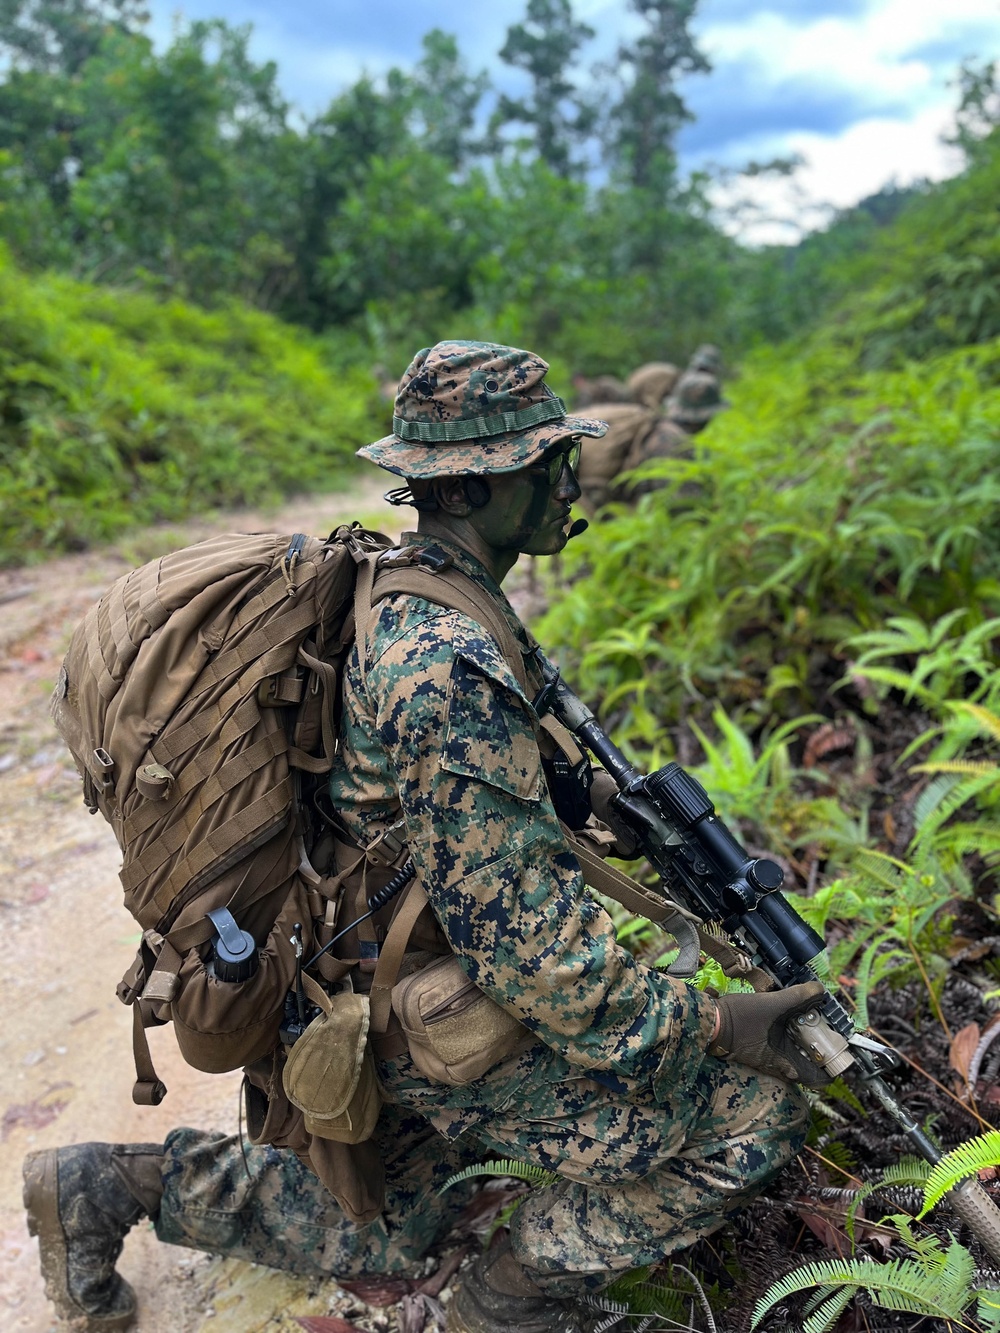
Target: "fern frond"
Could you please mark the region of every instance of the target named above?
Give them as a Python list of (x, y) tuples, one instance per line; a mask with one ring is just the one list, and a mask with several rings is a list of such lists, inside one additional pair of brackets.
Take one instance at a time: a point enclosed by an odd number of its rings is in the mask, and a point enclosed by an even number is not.
[(972, 776), (994, 776), (1000, 781), (1000, 765), (986, 761), (954, 761), (925, 762), (914, 766), (909, 771), (931, 774), (960, 774)]
[(831, 1296), (823, 1295), (819, 1297), (820, 1303), (816, 1309), (807, 1316), (803, 1323), (803, 1333), (828, 1333), (856, 1293), (851, 1287), (845, 1287)]
[(966, 700), (952, 701), (949, 706), (956, 712), (965, 714), (975, 720), (982, 730), (996, 741), (1000, 742), (1000, 716), (980, 705)]
[(923, 1217), (953, 1186), (965, 1178), (985, 1168), (1000, 1165), (1000, 1131), (991, 1130), (962, 1144), (942, 1157), (933, 1167), (924, 1186), (924, 1204), (919, 1216)]
[(960, 1318), (973, 1297), (970, 1286), (974, 1270), (971, 1254), (953, 1241), (947, 1252), (942, 1252), (942, 1263), (933, 1265), (925, 1259), (901, 1259), (882, 1264), (866, 1259), (855, 1259), (814, 1262), (794, 1271), (772, 1286), (755, 1307), (750, 1328), (756, 1330), (769, 1308), (796, 1293), (815, 1287), (824, 1298), (835, 1295), (837, 1287), (846, 1286), (852, 1294), (865, 1289), (878, 1306), (900, 1312), (933, 1315), (954, 1321), (960, 1328), (971, 1328)]
[(984, 1333), (1000, 1333), (1000, 1292), (992, 1289), (988, 1289), (977, 1292), (976, 1318)]
[(438, 1190), (439, 1196), (457, 1184), (478, 1176), (507, 1177), (523, 1180), (539, 1189), (554, 1183), (559, 1179), (558, 1174), (536, 1165), (513, 1160), (504, 1159), (491, 1162), (473, 1164), (450, 1176)]
[(897, 1186), (912, 1186), (923, 1187), (927, 1180), (931, 1166), (923, 1159), (912, 1156), (906, 1156), (882, 1170), (879, 1180), (865, 1183), (857, 1192), (847, 1211), (845, 1222), (845, 1228), (853, 1246), (855, 1221), (858, 1210), (865, 1201), (883, 1188)]

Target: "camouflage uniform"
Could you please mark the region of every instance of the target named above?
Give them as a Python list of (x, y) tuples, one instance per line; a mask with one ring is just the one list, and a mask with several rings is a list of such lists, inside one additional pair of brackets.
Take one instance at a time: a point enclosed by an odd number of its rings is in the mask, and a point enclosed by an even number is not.
[[(399, 1270), (421, 1257), (450, 1226), (468, 1191), (436, 1192), (448, 1174), (492, 1152), (540, 1164), (558, 1173), (558, 1182), (532, 1194), (511, 1221), (511, 1254), (547, 1300), (606, 1285), (620, 1270), (659, 1259), (716, 1228), (793, 1155), (805, 1134), (806, 1107), (798, 1089), (780, 1079), (707, 1054), (716, 1014), (714, 1002), (691, 986), (640, 964), (617, 943), (613, 921), (586, 889), (549, 797), (536, 735), (537, 662), (526, 656), (526, 691), (491, 637), (473, 619), (415, 596), (397, 593), (386, 598), (367, 633), (364, 665), (356, 645), (344, 673), (339, 758), (329, 781), (333, 803), (353, 840), (366, 844), (403, 812), (409, 850), (441, 933), (471, 979), (535, 1038), (464, 1086), (442, 1085), (420, 1074), (407, 1052), (377, 1061), (385, 1102), (374, 1136), (386, 1169), (384, 1214), (365, 1227), (351, 1223), (303, 1159), (289, 1149), (240, 1147), (240, 1139), (179, 1128), (162, 1145), (138, 1145), (164, 1193), (125, 1169), (129, 1148), (82, 1145), (28, 1164), (36, 1226), (44, 1226), (52, 1296), (71, 1312), (81, 1308), (71, 1288), (94, 1272), (93, 1318), (117, 1301), (114, 1327), (123, 1327), (131, 1297), (113, 1271), (123, 1234), (135, 1220), (135, 1205), (112, 1197), (112, 1165), (164, 1240), (306, 1273), (344, 1275)], [(604, 424), (570, 416), (544, 383), (546, 363), (528, 353), (487, 344), (442, 344), (419, 354), (402, 381), (392, 435), (361, 452), (408, 480), (396, 497), (420, 503), (420, 479), (450, 472), (489, 475), (527, 468), (580, 435), (601, 436)], [(490, 573), (464, 548), (424, 535), (492, 597), (527, 656), (529, 639)], [(75, 1234), (67, 1258), (60, 1229), (89, 1192), (105, 1201), (100, 1242)], [(95, 1161), (94, 1183), (71, 1184), (73, 1170)]]
[(589, 378), (576, 374), (573, 379), (574, 399), (574, 407), (591, 407), (597, 404), (612, 402), (618, 403), (632, 401), (632, 395), (627, 385), (615, 375), (604, 374)]
[[(364, 672), (356, 645), (344, 673), (339, 756), (329, 784), (332, 801), (353, 840), (367, 845), (402, 813), (418, 875), (444, 936), (472, 980), (534, 1033), (536, 1042), (463, 1087), (446, 1086), (423, 1077), (406, 1053), (377, 1064), (386, 1105), (377, 1136), (399, 1147), (387, 1165), (387, 1217), (358, 1232), (345, 1223), (314, 1177), (290, 1155), (265, 1151), (251, 1159), (259, 1184), (248, 1183), (234, 1148), (171, 1139), (160, 1235), (281, 1266), (306, 1264), (341, 1273), (405, 1263), (447, 1225), (458, 1200), (420, 1195), (418, 1186), (492, 1152), (556, 1170), (560, 1181), (532, 1194), (512, 1220), (512, 1251), (532, 1280), (555, 1296), (604, 1285), (620, 1270), (655, 1260), (717, 1227), (791, 1157), (804, 1135), (805, 1108), (799, 1092), (783, 1081), (706, 1055), (715, 1011), (711, 999), (686, 984), (638, 964), (616, 941), (613, 922), (586, 889), (556, 816), (543, 775), (531, 701), (539, 676), (525, 693), (492, 637), (465, 615), (410, 595), (394, 594), (385, 600), (367, 636)], [(414, 362), (410, 422), (397, 418), (395, 434), (365, 449), (362, 454), (410, 479), (469, 466), (470, 448), (453, 427), (470, 389)], [(563, 417), (538, 381), (526, 433), (475, 442), (493, 472), (529, 465), (569, 428), (600, 435), (600, 424)], [(489, 592), (528, 655), (529, 639), (499, 587), (481, 564), (461, 547), (434, 538), (433, 544)], [(213, 1190), (241, 1202), (240, 1225), (193, 1229), (184, 1212), (196, 1182), (200, 1216), (218, 1217)], [(475, 388), (509, 412), (503, 356)], [(545, 363), (521, 355), (519, 391), (529, 394)], [(290, 1248), (280, 1227), (265, 1220), (287, 1213), (297, 1217)], [(439, 345), (442, 361), (462, 359), (463, 345)], [(425, 412), (412, 408), (415, 392), (426, 399)]]
[[(543, 1289), (569, 1294), (581, 1280), (600, 1287), (618, 1270), (655, 1259), (719, 1225), (727, 1211), (745, 1201), (798, 1148), (806, 1117), (800, 1095), (783, 1082), (705, 1056), (715, 1009), (706, 995), (641, 965), (616, 943), (614, 924), (586, 889), (559, 826), (541, 771), (533, 708), (491, 639), (467, 616), (400, 594), (386, 601), (370, 636), (364, 685), (356, 649), (345, 675), (341, 758), (330, 782), (333, 799), (357, 841), (369, 842), (396, 817), (401, 804), (419, 877), (449, 942), (478, 986), (521, 1019), (540, 1041), (463, 1088), (446, 1087), (423, 1078), (405, 1055), (378, 1068), (384, 1093), (392, 1102), (421, 1113), (444, 1137), (552, 1168), (565, 1179), (531, 1196), (512, 1222), (513, 1253)], [(528, 651), (525, 633), (501, 591), (479, 563), (460, 548), (436, 540), (458, 567), (489, 589)]]
[(649, 362), (639, 367), (629, 375), (626, 386), (633, 401), (658, 411), (663, 401), (672, 390), (681, 374), (679, 367), (669, 362)]

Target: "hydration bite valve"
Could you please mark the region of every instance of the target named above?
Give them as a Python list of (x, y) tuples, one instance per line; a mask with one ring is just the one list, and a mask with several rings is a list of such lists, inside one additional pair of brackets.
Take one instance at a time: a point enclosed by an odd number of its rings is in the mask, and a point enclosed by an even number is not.
[(250, 979), (258, 970), (259, 958), (256, 943), (253, 936), (248, 932), (240, 929), (228, 908), (218, 908), (206, 914), (217, 932), (213, 941), (213, 963), (216, 977), (222, 982), (237, 983)]

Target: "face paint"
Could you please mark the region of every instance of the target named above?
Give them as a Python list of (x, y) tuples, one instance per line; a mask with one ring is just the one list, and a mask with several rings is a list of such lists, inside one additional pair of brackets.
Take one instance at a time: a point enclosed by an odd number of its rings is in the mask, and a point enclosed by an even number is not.
[(566, 531), (571, 507), (581, 493), (564, 448), (558, 456), (560, 464), (554, 483), (549, 481), (550, 471), (555, 471), (555, 459), (516, 472), (492, 475), (489, 479), (492, 494), (489, 503), (470, 516), (480, 536), (493, 550), (504, 553), (553, 554), (562, 549), (567, 540)]

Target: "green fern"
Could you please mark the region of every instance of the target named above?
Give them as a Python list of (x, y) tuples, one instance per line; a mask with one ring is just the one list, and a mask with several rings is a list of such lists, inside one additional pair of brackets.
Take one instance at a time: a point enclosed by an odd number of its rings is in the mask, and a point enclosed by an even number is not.
[(967, 1141), (945, 1155), (933, 1167), (924, 1186), (924, 1204), (919, 1216), (923, 1217), (952, 1187), (967, 1177), (989, 1167), (1000, 1166), (1000, 1131), (990, 1130), (985, 1133)]
[(559, 1178), (558, 1174), (536, 1165), (510, 1159), (503, 1159), (495, 1161), (473, 1164), (450, 1176), (438, 1190), (439, 1195), (458, 1184), (476, 1177), (485, 1176), (520, 1179), (536, 1188), (543, 1188), (556, 1182)]
[(813, 1290), (812, 1312), (803, 1324), (804, 1333), (826, 1333), (854, 1295), (864, 1290), (880, 1308), (922, 1315), (937, 1316), (973, 1333), (977, 1325), (964, 1319), (968, 1307), (979, 1295), (972, 1286), (976, 1269), (970, 1252), (953, 1239), (945, 1250), (938, 1245), (933, 1253), (884, 1263), (855, 1258), (811, 1263), (792, 1272), (771, 1287), (755, 1308), (750, 1329), (757, 1329), (769, 1309), (799, 1292)]
[(845, 1228), (850, 1239), (854, 1243), (855, 1223), (858, 1211), (867, 1199), (884, 1187), (899, 1186), (913, 1186), (922, 1188), (927, 1180), (930, 1170), (930, 1165), (921, 1158), (906, 1156), (883, 1170), (878, 1180), (866, 1183), (858, 1190), (847, 1211), (845, 1223)]

